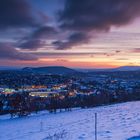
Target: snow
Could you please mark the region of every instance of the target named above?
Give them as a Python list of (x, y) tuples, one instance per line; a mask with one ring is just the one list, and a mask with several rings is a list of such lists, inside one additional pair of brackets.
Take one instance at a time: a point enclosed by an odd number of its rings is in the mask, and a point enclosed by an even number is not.
[[(95, 113), (97, 113), (98, 122), (97, 125), (97, 136), (98, 140), (140, 140), (138, 139), (128, 139), (136, 136), (140, 136), (140, 114), (139, 109), (140, 105), (140, 101), (135, 102), (131, 102), (112, 105), (93, 108), (87, 109), (74, 109), (70, 112), (63, 112), (54, 114), (50, 114), (46, 111), (43, 111), (37, 114), (33, 114), (27, 117), (10, 119), (9, 115), (0, 116), (0, 140), (53, 140), (57, 140), (61, 139), (66, 140), (94, 140), (95, 126)], [(50, 139), (56, 137), (58, 137), (55, 139)]]
[(130, 138), (129, 140), (140, 140), (140, 137), (132, 137), (134, 138)]

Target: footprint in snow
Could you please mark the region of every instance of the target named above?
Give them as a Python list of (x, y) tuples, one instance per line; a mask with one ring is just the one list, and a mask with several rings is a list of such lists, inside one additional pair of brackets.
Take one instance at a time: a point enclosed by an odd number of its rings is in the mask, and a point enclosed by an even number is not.
[(85, 134), (82, 134), (82, 136), (79, 136), (78, 139), (83, 140), (85, 139)]

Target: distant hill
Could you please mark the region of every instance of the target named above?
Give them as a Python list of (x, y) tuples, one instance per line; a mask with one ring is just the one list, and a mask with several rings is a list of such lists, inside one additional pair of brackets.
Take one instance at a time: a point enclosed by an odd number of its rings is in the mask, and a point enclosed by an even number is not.
[(123, 71), (140, 71), (140, 66), (120, 66), (122, 67), (115, 68), (101, 69), (78, 69), (79, 71), (84, 72), (110, 72)]
[(35, 67), (37, 68), (28, 67), (21, 69), (24, 71), (32, 72), (46, 74), (71, 74), (79, 72), (77, 71), (76, 70), (61, 66), (50, 66), (48, 67)]
[(140, 71), (140, 66), (124, 66), (116, 68), (113, 70), (118, 71)]
[(19, 71), (25, 71), (30, 72), (50, 74), (68, 74), (79, 73), (79, 74), (91, 72), (110, 72), (125, 71), (140, 71), (140, 66), (123, 66), (116, 68), (100, 69), (75, 69), (69, 68), (62, 66), (56, 66), (40, 67), (26, 67), (22, 69), (19, 67), (2, 67), (1, 65), (0, 70), (1, 71), (7, 70), (11, 71), (9, 70), (14, 71), (12, 70)]
[(0, 66), (0, 70), (20, 70), (21, 68), (20, 67), (16, 67), (4, 66)]

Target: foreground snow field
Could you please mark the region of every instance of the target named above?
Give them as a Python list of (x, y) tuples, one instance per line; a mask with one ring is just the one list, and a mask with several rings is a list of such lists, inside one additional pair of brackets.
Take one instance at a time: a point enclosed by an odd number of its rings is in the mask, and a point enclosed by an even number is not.
[(132, 137), (136, 136), (140, 136), (140, 103), (139, 101), (137, 102), (133, 102), (123, 103), (119, 104), (93, 108), (89, 109), (75, 109), (71, 112), (63, 112), (55, 114), (50, 114), (46, 111), (41, 112), (36, 115), (35, 114), (28, 117), (10, 119), (9, 115), (0, 116), (0, 140), (55, 140), (52, 138), (56, 137), (56, 140), (62, 139), (67, 140), (94, 140), (94, 114), (97, 113), (98, 115), (98, 126), (97, 124), (98, 132), (98, 140), (126, 140)]

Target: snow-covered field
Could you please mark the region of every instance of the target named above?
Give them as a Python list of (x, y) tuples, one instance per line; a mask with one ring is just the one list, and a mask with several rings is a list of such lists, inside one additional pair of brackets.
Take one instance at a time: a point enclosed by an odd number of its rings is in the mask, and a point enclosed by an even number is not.
[(41, 112), (36, 115), (34, 114), (28, 117), (10, 119), (9, 115), (0, 116), (0, 140), (54, 140), (53, 138), (56, 137), (56, 140), (62, 139), (65, 140), (94, 140), (94, 125), (95, 121), (94, 114), (97, 113), (98, 115), (98, 124), (97, 128), (98, 128), (97, 140), (126, 140), (134, 136), (140, 136), (140, 102), (127, 102), (129, 103), (125, 103), (107, 106), (88, 109), (75, 109), (71, 112), (63, 112), (55, 114), (50, 114), (46, 111)]

